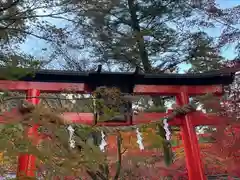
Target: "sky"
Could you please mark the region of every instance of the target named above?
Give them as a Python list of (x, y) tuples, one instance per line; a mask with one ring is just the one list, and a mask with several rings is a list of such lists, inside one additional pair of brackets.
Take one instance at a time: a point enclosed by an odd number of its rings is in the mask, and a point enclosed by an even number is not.
[[(233, 7), (237, 5), (240, 5), (240, 0), (217, 0), (217, 2), (220, 6), (222, 8), (229, 8)], [(235, 54), (234, 46), (229, 46), (225, 48), (224, 48), (222, 52), (222, 55), (228, 59), (232, 59), (234, 58), (236, 53)], [(219, 35), (222, 32), (218, 29), (212, 29), (208, 31), (209, 34), (213, 36)]]
[[(21, 49), (25, 52), (30, 53), (30, 54), (35, 56), (40, 59), (44, 59), (44, 58), (47, 54), (42, 51), (42, 48), (48, 48), (48, 45), (43, 41), (33, 37), (28, 37), (24, 44), (21, 45)], [(232, 7), (240, 4), (240, 0), (217, 0), (217, 5), (218, 3), (221, 8), (230, 8)], [(230, 45), (221, 50), (223, 51), (221, 52), (224, 57), (228, 59), (232, 59), (234, 58), (236, 54), (233, 45), (230, 46)], [(219, 28), (212, 28), (205, 31), (211, 36), (217, 36), (221, 33), (221, 29)], [(54, 22), (52, 22), (58, 26), (62, 24), (63, 24), (62, 20), (54, 20)], [(185, 69), (189, 67), (189, 66), (185, 64), (184, 64), (180, 66), (182, 67), (180, 68)]]

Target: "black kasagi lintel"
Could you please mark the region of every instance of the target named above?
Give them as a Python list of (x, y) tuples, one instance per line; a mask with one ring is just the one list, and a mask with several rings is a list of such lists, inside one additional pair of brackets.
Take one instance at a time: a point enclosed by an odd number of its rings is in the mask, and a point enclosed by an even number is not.
[(40, 70), (33, 73), (17, 79), (23, 81), (46, 82), (69, 83), (85, 83), (89, 86), (94, 90), (98, 87), (104, 86), (109, 87), (115, 87), (119, 88), (122, 92), (131, 93), (135, 85), (185, 85), (189, 86), (191, 85), (195, 86), (204, 85), (228, 85), (232, 83), (234, 79), (234, 73), (229, 72), (215, 71), (205, 73), (187, 74), (168, 74), (164, 73), (160, 74), (146, 74), (135, 71), (136, 72), (101, 72), (101, 67), (99, 66), (96, 72), (81, 72), (73, 71), (51, 70)]

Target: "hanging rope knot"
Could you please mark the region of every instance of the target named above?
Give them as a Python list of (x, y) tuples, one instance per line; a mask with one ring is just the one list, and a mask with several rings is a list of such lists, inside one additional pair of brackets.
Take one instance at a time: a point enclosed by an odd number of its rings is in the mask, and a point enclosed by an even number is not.
[(174, 111), (176, 115), (176, 116), (185, 115), (191, 112), (197, 111), (196, 110), (196, 106), (195, 108), (192, 104), (188, 104), (186, 105), (185, 105), (181, 107), (176, 107), (174, 110)]
[(31, 103), (25, 100), (21, 100), (21, 101), (18, 106), (18, 109), (21, 114), (31, 113), (35, 108), (35, 106)]

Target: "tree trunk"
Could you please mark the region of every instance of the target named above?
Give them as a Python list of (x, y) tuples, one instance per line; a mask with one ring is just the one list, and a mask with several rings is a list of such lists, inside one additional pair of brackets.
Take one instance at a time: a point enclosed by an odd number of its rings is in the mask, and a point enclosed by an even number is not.
[(138, 18), (137, 17), (137, 5), (133, 2), (136, 0), (128, 0), (129, 14), (130, 12), (131, 18), (131, 22), (132, 30), (134, 31), (135, 37), (137, 41), (137, 44), (140, 55), (141, 60), (143, 65), (144, 71), (148, 73), (151, 72), (152, 67), (148, 57), (148, 53), (147, 53), (144, 41), (144, 38), (141, 32), (141, 31)]
[[(152, 68), (148, 55), (148, 53), (145, 46), (144, 39), (143, 34), (142, 36), (139, 20), (137, 16), (137, 5), (135, 2), (135, 0), (128, 0), (129, 14), (130, 12), (131, 18), (131, 22), (132, 30), (134, 31), (136, 40), (137, 40), (137, 44), (141, 60), (143, 67), (145, 73), (154, 73), (152, 72)], [(153, 102), (155, 105), (156, 106), (163, 106), (164, 108), (164, 102), (161, 97), (152, 97), (153, 101)]]

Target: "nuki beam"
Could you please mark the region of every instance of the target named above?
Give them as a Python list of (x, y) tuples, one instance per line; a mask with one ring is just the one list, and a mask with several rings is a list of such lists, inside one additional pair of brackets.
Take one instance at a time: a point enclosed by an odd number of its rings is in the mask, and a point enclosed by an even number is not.
[[(159, 121), (161, 119), (165, 117), (171, 113), (158, 113), (152, 112), (154, 113), (139, 113), (138, 115), (134, 115), (133, 117), (132, 124), (129, 122), (98, 122), (97, 126), (124, 126), (141, 124)], [(210, 113), (206, 114), (200, 111), (196, 111), (196, 112), (189, 113), (194, 120), (192, 124), (196, 127), (202, 125), (202, 124), (207, 125), (211, 125), (213, 126), (222, 123), (222, 124), (227, 123), (226, 119), (222, 117)], [(70, 122), (71, 123), (90, 125), (94, 125), (95, 121), (94, 114), (92, 113), (84, 113), (65, 112), (62, 116), (65, 120)], [(4, 123), (13, 122), (18, 120), (21, 118), (21, 114), (15, 110), (14, 109), (9, 112), (3, 113), (0, 117), (0, 123)], [(173, 120), (169, 121), (169, 125), (174, 126), (179, 126), (183, 125), (184, 119), (183, 121), (181, 117), (175, 117)]]

